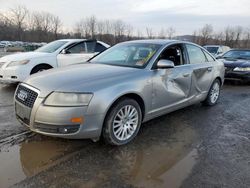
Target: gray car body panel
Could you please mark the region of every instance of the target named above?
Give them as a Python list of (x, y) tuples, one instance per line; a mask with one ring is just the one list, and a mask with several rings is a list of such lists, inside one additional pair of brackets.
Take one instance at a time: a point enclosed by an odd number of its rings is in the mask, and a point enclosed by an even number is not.
[[(115, 101), (124, 96), (133, 94), (141, 98), (145, 107), (143, 122), (147, 121), (156, 117), (167, 113), (204, 100), (207, 96), (209, 90), (213, 81), (218, 77), (223, 84), (224, 78), (224, 66), (222, 62), (217, 61), (198, 64), (189, 64), (188, 59), (185, 65), (177, 66), (170, 69), (156, 69), (152, 68), (155, 63), (158, 56), (164, 49), (174, 44), (191, 44), (187, 42), (159, 40), (147, 40), (143, 41), (133, 41), (128, 43), (138, 42), (143, 43), (163, 44), (161, 48), (151, 59), (147, 66), (143, 69), (114, 66), (101, 64), (89, 63), (51, 70), (36, 74), (27, 79), (24, 83), (31, 86), (39, 90), (39, 98), (36, 102), (32, 110), (30, 129), (37, 132), (47, 135), (68, 138), (96, 138), (100, 137), (104, 120), (108, 111)], [(88, 106), (74, 108), (45, 106), (43, 103), (47, 96), (54, 91), (88, 93), (93, 93), (93, 96)], [(69, 119), (73, 114), (84, 117), (85, 121), (78, 132), (73, 134), (52, 134), (38, 131), (33, 127), (34, 121), (50, 124), (70, 124)]]

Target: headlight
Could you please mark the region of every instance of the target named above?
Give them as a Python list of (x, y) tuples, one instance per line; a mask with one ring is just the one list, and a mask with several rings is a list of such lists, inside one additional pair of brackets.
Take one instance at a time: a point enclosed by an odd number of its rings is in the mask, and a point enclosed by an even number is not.
[(6, 62), (0, 62), (0, 69), (4, 64)]
[(250, 71), (250, 67), (237, 67), (233, 69), (235, 70), (233, 71)]
[(50, 106), (87, 106), (92, 98), (93, 96), (93, 94), (89, 94), (85, 93), (86, 94), (80, 93), (70, 93), (58, 92), (54, 92), (50, 94), (45, 101), (45, 103), (43, 104)]
[(23, 60), (21, 61), (12, 61), (6, 66), (8, 67), (13, 66), (24, 65), (29, 63), (31, 61), (29, 60)]

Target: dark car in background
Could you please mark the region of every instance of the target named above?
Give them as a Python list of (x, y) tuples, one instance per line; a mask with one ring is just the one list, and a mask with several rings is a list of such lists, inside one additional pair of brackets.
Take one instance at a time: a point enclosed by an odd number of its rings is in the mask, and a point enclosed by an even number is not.
[(250, 82), (250, 49), (243, 49), (245, 50), (239, 49), (235, 49), (227, 52), (221, 56), (217, 57), (217, 59), (219, 59), (223, 61), (225, 66), (225, 79), (235, 80), (239, 80), (247, 82)]

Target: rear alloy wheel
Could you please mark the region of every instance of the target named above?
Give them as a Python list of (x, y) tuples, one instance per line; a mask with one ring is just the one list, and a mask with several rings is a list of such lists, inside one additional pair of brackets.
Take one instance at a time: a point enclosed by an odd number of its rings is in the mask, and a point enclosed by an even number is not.
[(103, 137), (106, 142), (112, 145), (122, 145), (126, 144), (132, 140), (137, 134), (139, 130), (141, 123), (142, 115), (140, 107), (136, 101), (132, 99), (123, 99), (114, 105), (107, 116), (106, 120), (104, 124), (103, 133)]
[(212, 106), (216, 104), (219, 98), (220, 94), (221, 85), (219, 80), (217, 78), (213, 83), (210, 89), (207, 97), (205, 101), (204, 102), (205, 105)]

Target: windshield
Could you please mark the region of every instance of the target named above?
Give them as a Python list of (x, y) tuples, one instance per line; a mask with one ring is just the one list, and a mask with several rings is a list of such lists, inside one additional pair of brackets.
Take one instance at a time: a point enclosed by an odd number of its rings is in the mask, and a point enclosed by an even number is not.
[(61, 47), (69, 41), (55, 41), (53, 42), (52, 42), (43, 46), (42, 47), (37, 49), (38, 50), (34, 50), (37, 52), (52, 53), (59, 49)]
[(161, 46), (161, 45), (156, 44), (136, 43), (123, 43), (125, 44), (120, 44), (113, 47), (105, 51), (91, 60), (90, 62), (92, 63), (109, 64), (109, 65), (122, 66), (130, 67), (141, 68), (145, 67), (149, 61), (158, 50)]
[(234, 50), (230, 51), (224, 54), (223, 57), (223, 58), (234, 59), (246, 59), (250, 60), (250, 51), (242, 50)]
[(218, 48), (220, 47), (205, 47), (207, 50), (208, 51), (213, 54), (216, 54), (218, 52)]

